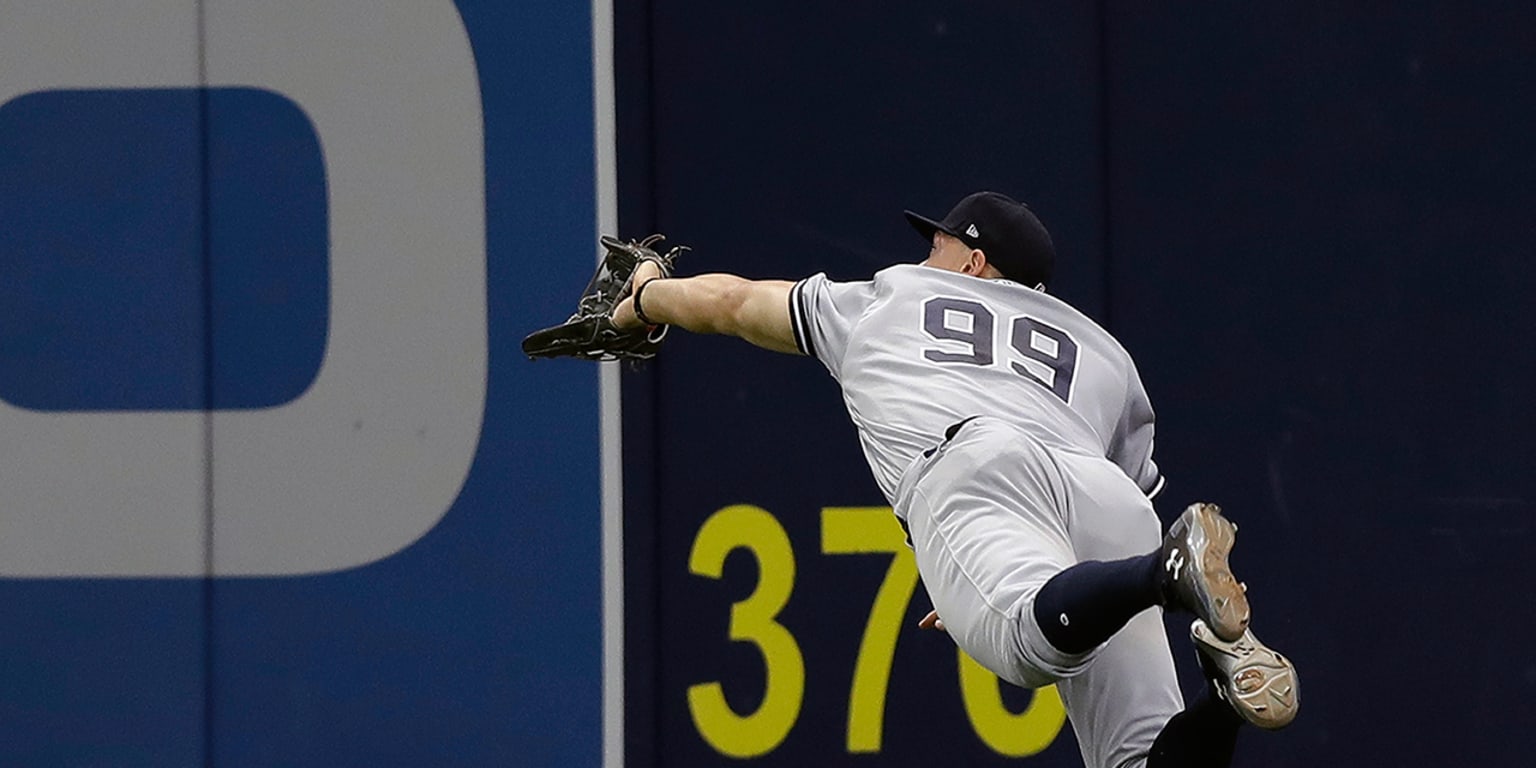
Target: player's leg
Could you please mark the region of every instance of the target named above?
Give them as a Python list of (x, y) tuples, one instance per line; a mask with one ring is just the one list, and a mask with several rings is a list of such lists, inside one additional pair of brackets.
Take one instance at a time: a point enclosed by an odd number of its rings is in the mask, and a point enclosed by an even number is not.
[(1245, 722), (1267, 729), (1281, 728), (1290, 723), (1296, 714), (1299, 701), (1295, 669), (1287, 659), (1265, 646), (1248, 630), (1236, 641), (1221, 640), (1198, 618), (1190, 628), (1208, 684), (1187, 708), (1170, 718), (1153, 743), (1145, 768), (1224, 768), (1230, 764), (1239, 730)]
[[(1037, 622), (1053, 645), (1069, 653), (1082, 653), (1106, 641), (1135, 614), (1155, 605), (1186, 610), (1201, 618), (1223, 639), (1236, 641), (1247, 627), (1250, 612), (1243, 586), (1233, 576), (1227, 562), (1236, 529), (1213, 504), (1195, 504), (1186, 509), (1160, 544), (1154, 543), (1142, 554), (1112, 559), (1088, 559), (1061, 572), (1042, 587), (1034, 602)], [(1112, 484), (1124, 498), (1119, 505), (1151, 516), (1150, 503), (1127, 480), (1120, 482), (1117, 468), (1103, 466), (1095, 460), (1066, 455), (1062, 461), (1069, 466), (1091, 462), (1096, 468), (1080, 470), (1091, 476), (1105, 476), (1092, 487), (1078, 490), (1085, 496), (1082, 506), (1101, 518), (1110, 505), (1093, 496), (1107, 494)], [(1094, 530), (1099, 524), (1080, 514), (1083, 530)], [(1108, 528), (1108, 535), (1117, 536), (1116, 529)], [(1078, 548), (1079, 557), (1091, 557)]]
[(1074, 561), (1059, 503), (1066, 491), (1058, 470), (1044, 448), (1012, 427), (995, 420), (979, 419), (969, 423), (942, 447), (907, 470), (896, 496), (896, 513), (906, 521), (922, 581), (952, 640), (982, 665), (1009, 682), (1026, 687), (1038, 687), (1080, 672), (1092, 654), (1065, 653), (1045, 642), (1028, 606), (1039, 587)]
[(1217, 698), (1209, 689), (1201, 692), (1187, 708), (1171, 717), (1158, 734), (1147, 757), (1145, 768), (1225, 768), (1231, 762), (1242, 720), (1227, 704)]
[[(1150, 503), (1116, 467), (1095, 458), (1063, 455), (1057, 457), (1070, 491), (1069, 537), (1076, 554), (1091, 561), (1068, 569), (1043, 586), (1034, 603), (1038, 617), (1067, 616), (1066, 625), (1097, 625), (1107, 643), (1087, 672), (1060, 685), (1088, 764), (1122, 765), (1146, 755), (1148, 768), (1221, 768), (1230, 762), (1238, 728), (1245, 719), (1266, 728), (1281, 727), (1294, 715), (1294, 671), (1289, 662), (1262, 645), (1246, 628), (1246, 604), (1242, 614), (1244, 630), (1236, 641), (1222, 640), (1199, 619), (1192, 630), (1211, 688), (1180, 712), (1176, 677), (1159, 610), (1147, 610), (1159, 594), (1172, 594), (1170, 573), (1160, 567), (1146, 571), (1147, 550), (1160, 557), (1176, 545), (1199, 555), (1200, 547), (1189, 547), (1190, 531), (1229, 525), (1206, 509), (1190, 508), (1158, 548), (1158, 523)], [(1084, 632), (1073, 639), (1080, 643), (1093, 642)], [(1131, 618), (1115, 618), (1115, 612), (1133, 612)], [(1043, 627), (1065, 623), (1036, 620)], [(1060, 643), (1060, 632), (1046, 637)]]
[(1162, 570), (1156, 552), (1122, 559), (1085, 561), (1067, 568), (1047, 581), (1037, 593), (1032, 607), (1038, 624), (1052, 645), (1066, 653), (1084, 653), (1106, 642), (1137, 614), (1162, 603)]
[[(1070, 501), (1067, 525), (1074, 554), (1086, 562), (1069, 568), (1042, 587), (1033, 607), (1038, 617), (1055, 619), (1036, 623), (1063, 629), (1094, 624), (1103, 635), (1094, 661), (1083, 674), (1058, 684), (1087, 766), (1133, 766), (1146, 757), (1167, 722), (1184, 708), (1161, 611), (1156, 608), (1160, 569), (1142, 563), (1118, 568), (1116, 564), (1134, 563), (1159, 546), (1161, 526), (1149, 501), (1115, 465), (1097, 458), (1063, 453), (1057, 459), (1067, 483)], [(1046, 633), (1050, 642), (1061, 642), (1059, 633)], [(1085, 632), (1077, 642), (1094, 642)]]
[(1161, 611), (1147, 610), (1134, 617), (1113, 638), (1097, 650), (1090, 665), (1079, 675), (1056, 684), (1077, 737), (1084, 764), (1090, 768), (1139, 766), (1152, 749), (1166, 723), (1179, 714), (1184, 705)]

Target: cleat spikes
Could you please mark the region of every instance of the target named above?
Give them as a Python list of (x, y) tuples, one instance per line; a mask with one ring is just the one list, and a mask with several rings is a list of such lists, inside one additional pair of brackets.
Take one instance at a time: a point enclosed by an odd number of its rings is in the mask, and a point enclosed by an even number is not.
[(1201, 656), (1201, 666), (1214, 688), (1217, 697), (1228, 704), (1243, 719), (1259, 728), (1274, 729), (1285, 727), (1293, 720), (1299, 708), (1298, 679), (1294, 666), (1280, 654), (1271, 650), (1245, 629), (1241, 638), (1235, 641), (1222, 640), (1203, 620), (1197, 619), (1191, 624), (1191, 635)]

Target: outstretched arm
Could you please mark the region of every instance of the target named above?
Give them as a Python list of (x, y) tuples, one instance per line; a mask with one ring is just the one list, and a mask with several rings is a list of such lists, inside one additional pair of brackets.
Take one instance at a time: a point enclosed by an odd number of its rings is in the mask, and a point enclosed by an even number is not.
[(643, 288), (641, 307), (647, 319), (655, 323), (677, 326), (693, 332), (732, 335), (771, 351), (799, 354), (790, 318), (789, 295), (794, 283), (787, 281), (755, 281), (728, 274), (705, 274), (687, 278), (655, 279), (659, 273), (654, 264), (647, 262), (637, 267), (631, 296), (618, 304), (613, 311), (613, 323), (622, 328), (638, 327), (644, 323), (635, 314), (633, 295)]

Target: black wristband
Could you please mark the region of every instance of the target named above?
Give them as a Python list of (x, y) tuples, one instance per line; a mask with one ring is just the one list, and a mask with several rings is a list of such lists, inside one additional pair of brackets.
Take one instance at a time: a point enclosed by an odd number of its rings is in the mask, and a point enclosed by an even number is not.
[(663, 278), (657, 277), (642, 283), (636, 288), (632, 304), (635, 315), (640, 321), (649, 326), (661, 325), (653, 321), (646, 316), (642, 308), (641, 301), (641, 296), (645, 288), (651, 283)]

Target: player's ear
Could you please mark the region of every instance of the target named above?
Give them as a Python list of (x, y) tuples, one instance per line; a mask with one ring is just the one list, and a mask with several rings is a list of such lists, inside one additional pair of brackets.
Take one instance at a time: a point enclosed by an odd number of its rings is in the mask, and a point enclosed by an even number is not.
[(988, 264), (985, 254), (981, 249), (971, 249), (969, 258), (962, 268), (962, 273), (974, 276), (981, 276), (985, 270)]

